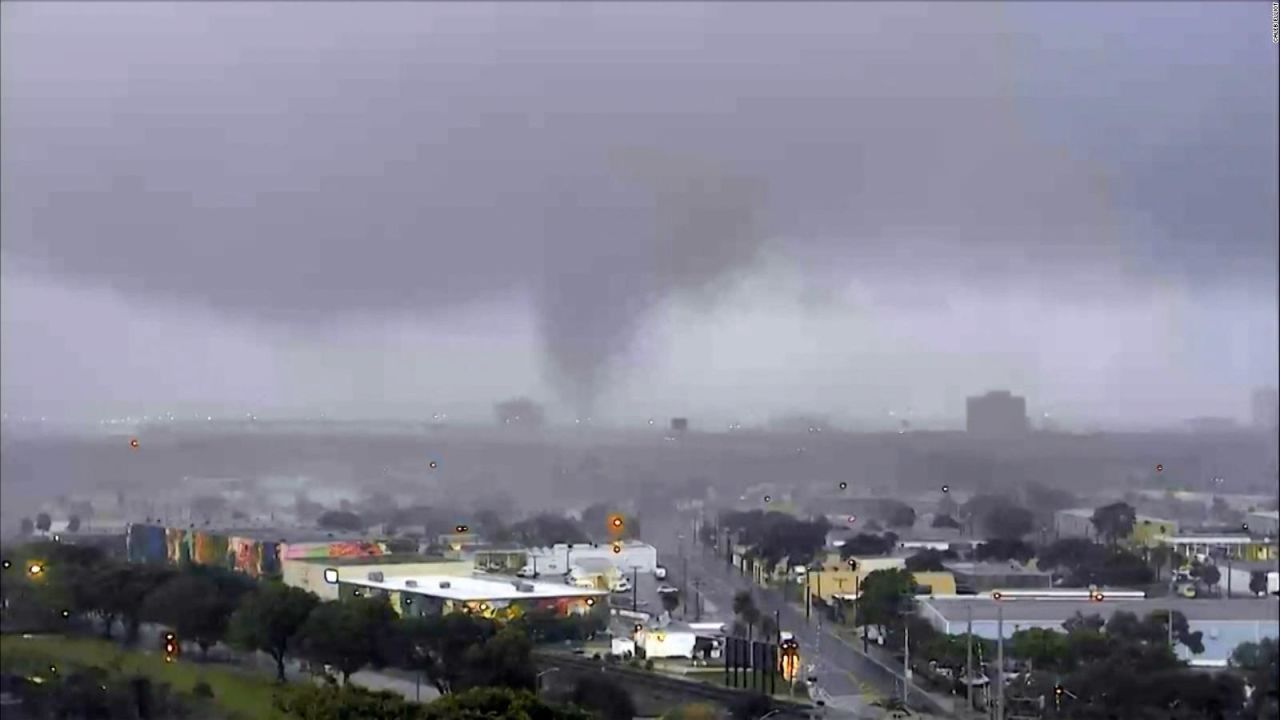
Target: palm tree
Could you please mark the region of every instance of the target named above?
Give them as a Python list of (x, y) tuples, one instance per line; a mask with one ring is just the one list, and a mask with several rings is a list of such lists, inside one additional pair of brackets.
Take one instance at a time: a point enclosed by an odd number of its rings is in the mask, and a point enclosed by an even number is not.
[(759, 620), (760, 631), (762, 639), (771, 642), (776, 641), (778, 637), (778, 633), (779, 629), (774, 618), (768, 615), (763, 615)]
[(1173, 550), (1168, 546), (1162, 544), (1150, 550), (1149, 558), (1153, 566), (1157, 582), (1161, 580), (1161, 572), (1164, 566), (1170, 563), (1173, 558)]
[(734, 612), (747, 627), (747, 636), (749, 640), (752, 636), (753, 627), (760, 621), (760, 611), (756, 606), (752, 595), (746, 591), (740, 591), (734, 595), (733, 606)]

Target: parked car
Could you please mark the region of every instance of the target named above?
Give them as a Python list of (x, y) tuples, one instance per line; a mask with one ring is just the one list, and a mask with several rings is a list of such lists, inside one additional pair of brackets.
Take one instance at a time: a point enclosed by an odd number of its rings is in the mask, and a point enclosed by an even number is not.
[(664, 580), (667, 576), (667, 569), (661, 566), (655, 566), (653, 573), (655, 578), (659, 580)]

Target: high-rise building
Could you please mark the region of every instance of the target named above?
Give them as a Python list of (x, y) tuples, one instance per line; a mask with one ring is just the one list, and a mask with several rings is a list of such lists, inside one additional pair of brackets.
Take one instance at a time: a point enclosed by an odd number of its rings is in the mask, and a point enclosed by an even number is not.
[(1029, 427), (1026, 412), (1026, 398), (1012, 395), (1009, 391), (990, 391), (983, 396), (969, 397), (966, 401), (966, 429), (968, 433), (988, 437), (1006, 437), (1027, 434)]
[(1254, 427), (1275, 431), (1280, 423), (1280, 391), (1274, 386), (1255, 389), (1252, 396), (1252, 419)]

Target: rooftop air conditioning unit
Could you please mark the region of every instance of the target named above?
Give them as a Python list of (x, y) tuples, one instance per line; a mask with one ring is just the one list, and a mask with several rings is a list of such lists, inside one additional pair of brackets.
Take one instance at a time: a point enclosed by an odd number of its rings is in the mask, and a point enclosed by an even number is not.
[(451, 581), (442, 581), (438, 583), (440, 589), (447, 589), (451, 588)]
[(380, 571), (374, 571), (368, 573), (367, 578), (370, 581), (376, 582), (380, 582), (384, 581), (384, 574)]
[(419, 586), (416, 580), (405, 580), (405, 586), (411, 588), (415, 588)]

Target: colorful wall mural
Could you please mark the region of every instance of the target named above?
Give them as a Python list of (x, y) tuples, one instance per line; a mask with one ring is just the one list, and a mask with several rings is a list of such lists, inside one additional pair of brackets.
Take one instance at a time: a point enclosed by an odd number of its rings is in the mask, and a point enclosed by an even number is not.
[(130, 524), (126, 534), (126, 551), (129, 562), (176, 565), (191, 563), (225, 567), (255, 577), (280, 574), (281, 543), (233, 536), (198, 529), (171, 528), (142, 524)]
[(304, 543), (286, 544), (280, 556), (286, 560), (321, 558), (374, 557), (389, 554), (386, 543), (369, 541), (340, 541), (336, 542)]

